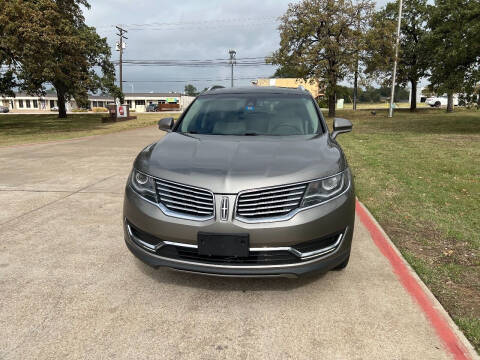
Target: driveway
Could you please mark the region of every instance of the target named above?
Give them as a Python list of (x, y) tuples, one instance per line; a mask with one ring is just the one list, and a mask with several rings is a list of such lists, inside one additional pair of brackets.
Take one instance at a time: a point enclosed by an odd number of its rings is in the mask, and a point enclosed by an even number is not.
[(113, 134), (47, 144), (0, 148), (0, 294), (0, 359), (100, 358), (153, 359), (445, 359), (452, 358), (422, 309), (402, 285), (387, 259), (374, 243), (367, 228), (357, 220), (350, 264), (346, 270), (296, 279), (242, 279), (207, 277), (164, 269), (154, 270), (134, 258), (124, 245), (121, 217), (124, 185), (133, 160), (140, 149), (162, 136), (154, 127)]

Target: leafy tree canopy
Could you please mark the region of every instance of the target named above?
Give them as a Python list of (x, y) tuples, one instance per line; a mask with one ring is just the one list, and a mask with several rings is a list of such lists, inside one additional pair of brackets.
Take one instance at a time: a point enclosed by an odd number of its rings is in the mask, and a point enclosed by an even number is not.
[[(427, 74), (430, 56), (426, 44), (428, 15), (431, 9), (426, 0), (403, 0), (401, 31), (397, 72), (398, 83), (405, 86), (410, 82), (412, 87), (412, 96), (410, 108), (413, 112), (416, 108), (416, 90), (419, 80)], [(368, 51), (366, 72), (386, 85), (390, 85), (394, 56), (394, 48), (398, 18), (399, 2), (395, 1), (387, 4), (384, 8), (377, 12), (372, 20), (371, 27), (367, 34)]]
[(197, 96), (199, 93), (197, 89), (194, 85), (190, 84), (186, 84), (188, 85), (185, 85), (184, 92), (187, 96)]
[(355, 3), (349, 0), (304, 0), (298, 3), (290, 4), (288, 9), (281, 19), (281, 23), (279, 27), (280, 35), (280, 48), (266, 61), (283, 66), (284, 70), (291, 69), (294, 63), (294, 69), (299, 71), (298, 75), (305, 79), (312, 78), (325, 79), (327, 83), (327, 91), (329, 107), (329, 116), (335, 116), (335, 94), (337, 83), (346, 76), (355, 58), (354, 54), (358, 51), (358, 37), (362, 36), (356, 25), (370, 14), (374, 5), (370, 0), (361, 0)]
[(472, 92), (476, 84), (479, 80), (480, 44), (480, 2), (476, 0), (436, 0), (428, 24), (431, 31), (428, 36), (427, 43), (430, 56), (431, 68), (430, 81), (436, 91), (442, 93), (447, 93), (449, 99), (446, 111), (453, 111), (453, 93), (458, 92)]
[(19, 88), (30, 93), (44, 93), (46, 84), (50, 84), (54, 87), (57, 93), (59, 104), (59, 117), (66, 117), (65, 102), (74, 97), (79, 104), (85, 104), (89, 92), (105, 91), (119, 98), (123, 97), (119, 89), (114, 85), (115, 77), (115, 69), (110, 60), (111, 51), (105, 38), (101, 38), (96, 32), (95, 28), (86, 25), (81, 6), (89, 7), (87, 0), (10, 0), (1, 2), (0, 9), (0, 47), (5, 54), (7, 63), (11, 65), (18, 83)]

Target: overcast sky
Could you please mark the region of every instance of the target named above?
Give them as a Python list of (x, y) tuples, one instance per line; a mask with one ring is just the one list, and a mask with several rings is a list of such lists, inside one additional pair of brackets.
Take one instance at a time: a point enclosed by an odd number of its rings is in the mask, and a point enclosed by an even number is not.
[[(156, 0), (91, 0), (91, 9), (85, 11), (86, 23), (96, 27), (99, 34), (106, 37), (113, 50), (112, 60), (118, 60), (118, 53), (114, 49), (117, 39), (115, 25), (120, 24), (128, 31), (124, 59), (145, 60), (167, 60), (220, 59), (228, 57), (228, 49), (232, 48), (237, 51), (237, 58), (256, 57), (264, 57), (276, 50), (279, 44), (278, 23), (276, 19), (284, 13), (292, 0), (207, 0), (160, 1)], [(173, 91), (183, 91), (185, 84), (190, 83), (200, 89), (215, 84), (227, 86), (230, 82), (230, 68), (226, 65), (211, 67), (152, 67), (124, 65), (123, 79), (131, 82), (124, 83), (124, 92)], [(276, 68), (265, 66), (236, 67), (234, 77), (243, 78), (236, 81), (236, 85), (249, 85), (251, 79), (272, 76)], [(165, 82), (173, 80), (182, 82)], [(199, 80), (210, 79), (215, 81)], [(382, 0), (380, 4), (386, 3)]]

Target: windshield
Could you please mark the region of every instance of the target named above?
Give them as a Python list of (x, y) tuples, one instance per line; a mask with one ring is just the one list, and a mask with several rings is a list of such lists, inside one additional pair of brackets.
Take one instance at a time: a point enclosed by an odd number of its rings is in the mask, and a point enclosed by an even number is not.
[(310, 97), (301, 95), (283, 94), (227, 94), (223, 95), (200, 96), (192, 105), (183, 118), (176, 131), (186, 133), (216, 135), (275, 135), (279, 136), (316, 134), (319, 132), (320, 120), (313, 101)]

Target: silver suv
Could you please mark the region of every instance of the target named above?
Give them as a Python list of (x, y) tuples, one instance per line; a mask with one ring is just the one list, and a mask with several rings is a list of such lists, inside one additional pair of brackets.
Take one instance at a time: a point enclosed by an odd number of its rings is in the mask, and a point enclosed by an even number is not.
[(340, 133), (351, 131), (353, 125), (347, 120), (338, 118), (334, 120), (333, 132), (329, 133), (326, 123), (314, 99), (304, 89), (263, 88), (252, 87), (210, 90), (198, 96), (175, 124), (172, 118), (159, 120), (159, 128), (168, 132), (161, 140), (148, 146), (137, 156), (125, 190), (124, 207), (124, 228), (126, 244), (133, 254), (151, 266), (165, 266), (181, 270), (210, 274), (245, 276), (299, 275), (311, 271), (324, 271), (346, 268), (349, 259), (355, 218), (355, 200), (353, 179), (343, 152), (335, 138)]

